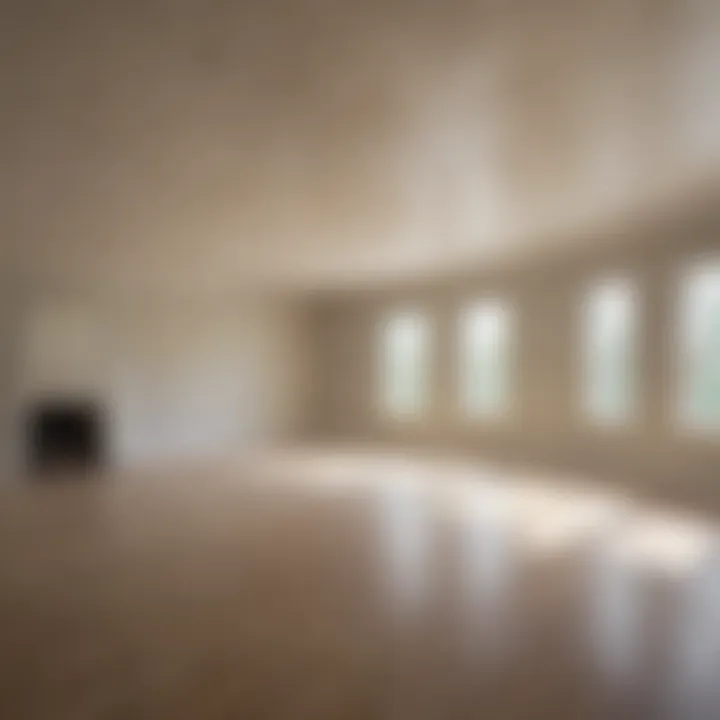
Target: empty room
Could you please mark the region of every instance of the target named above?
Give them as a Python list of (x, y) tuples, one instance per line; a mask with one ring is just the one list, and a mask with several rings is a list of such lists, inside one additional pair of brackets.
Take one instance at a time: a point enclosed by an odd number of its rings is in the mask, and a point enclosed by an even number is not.
[(715, 0), (143, 0), (7, 0), (0, 12), (0, 717), (7, 720), (434, 719), (718, 720), (720, 712), (720, 4)]

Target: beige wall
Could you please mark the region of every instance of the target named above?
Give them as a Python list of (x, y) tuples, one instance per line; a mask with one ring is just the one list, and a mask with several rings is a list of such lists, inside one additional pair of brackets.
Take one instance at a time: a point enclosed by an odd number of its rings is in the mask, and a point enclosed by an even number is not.
[[(677, 498), (692, 503), (713, 502), (720, 507), (720, 442), (682, 437), (672, 425), (674, 324), (673, 317), (679, 276), (685, 264), (720, 250), (720, 229), (715, 210), (683, 219), (659, 220), (620, 241), (616, 234), (598, 238), (573, 253), (540, 253), (519, 265), (435, 283), (360, 293), (337, 294), (318, 299), (313, 311), (314, 374), (313, 433), (316, 438), (376, 442), (468, 451), (486, 457), (587, 472), (651, 495)], [(585, 424), (578, 408), (580, 302), (588, 282), (618, 273), (629, 274), (638, 284), (642, 310), (639, 384), (641, 413), (635, 426), (624, 432), (603, 431)], [(470, 424), (458, 411), (454, 367), (455, 331), (459, 309), (464, 302), (495, 292), (515, 303), (519, 332), (517, 411), (513, 420), (501, 426)], [(396, 307), (420, 308), (430, 314), (435, 334), (431, 409), (423, 421), (402, 425), (382, 419), (374, 403), (377, 396), (377, 326), (384, 314)]]
[(185, 297), (160, 296), (148, 299), (110, 297), (82, 292), (22, 292), (4, 305), (2, 318), (3, 352), (0, 358), (0, 404), (2, 467), (10, 474), (24, 465), (24, 422), (28, 409), (44, 398), (88, 398), (102, 403), (107, 409), (109, 451), (115, 467), (137, 467), (190, 459), (228, 457), (260, 444), (286, 441), (296, 436), (302, 417), (304, 380), (303, 309), (296, 301), (272, 296), (212, 297), (196, 295)]

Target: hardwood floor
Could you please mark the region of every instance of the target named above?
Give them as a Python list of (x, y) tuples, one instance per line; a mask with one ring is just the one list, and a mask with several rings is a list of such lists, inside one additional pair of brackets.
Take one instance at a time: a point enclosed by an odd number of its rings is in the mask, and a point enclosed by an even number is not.
[(0, 496), (0, 717), (10, 720), (285, 718), (301, 719), (608, 718), (720, 718), (720, 566), (715, 525), (643, 508), (623, 498), (555, 481), (466, 465), (367, 455), (284, 453), (231, 468), (5, 488)]

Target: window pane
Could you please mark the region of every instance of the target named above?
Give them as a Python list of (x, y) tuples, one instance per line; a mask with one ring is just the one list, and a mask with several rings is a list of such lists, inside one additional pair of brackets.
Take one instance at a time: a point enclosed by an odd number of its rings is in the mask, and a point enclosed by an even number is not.
[(586, 298), (583, 321), (584, 333), (584, 369), (583, 382), (584, 408), (589, 418), (602, 423), (615, 424), (627, 422), (635, 410), (635, 378), (636, 308), (636, 292), (632, 283), (623, 279), (603, 283), (593, 288)]
[(460, 336), (460, 387), (461, 401), (469, 415), (477, 417), (492, 417), (504, 414), (509, 410), (512, 378), (511, 335), (511, 311), (502, 301), (493, 300), (483, 302), (469, 308), (461, 315)]
[(423, 410), (427, 395), (427, 376), (428, 328), (426, 319), (419, 314), (408, 313), (392, 317), (384, 327), (382, 367), (382, 381), (383, 405), (388, 414), (405, 416), (418, 414)]
[(687, 275), (682, 288), (680, 315), (680, 414), (683, 425), (690, 428), (720, 430), (720, 265), (696, 269)]

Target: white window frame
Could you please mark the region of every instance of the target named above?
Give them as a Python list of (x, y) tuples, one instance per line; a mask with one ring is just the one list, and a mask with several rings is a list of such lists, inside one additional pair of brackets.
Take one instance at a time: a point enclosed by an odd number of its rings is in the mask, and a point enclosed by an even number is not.
[[(624, 273), (603, 275), (594, 279), (585, 286), (580, 307), (579, 358), (580, 365), (579, 382), (579, 402), (581, 415), (585, 425), (598, 429), (622, 431), (632, 430), (637, 424), (640, 410), (641, 396), (640, 377), (642, 316), (641, 297), (637, 281), (631, 275)], [(624, 409), (617, 413), (612, 409), (603, 409), (600, 401), (593, 396), (596, 392), (592, 367), (591, 347), (596, 326), (592, 320), (592, 316), (595, 301), (600, 298), (601, 294), (614, 291), (625, 292), (630, 300), (630, 321), (628, 384)]]
[(675, 318), (673, 340), (673, 359), (674, 401), (672, 409), (673, 424), (682, 435), (705, 439), (720, 440), (720, 416), (717, 422), (710, 422), (692, 416), (692, 409), (688, 407), (689, 381), (693, 373), (687, 366), (692, 362), (690, 347), (689, 329), (686, 322), (689, 312), (691, 282), (702, 274), (717, 274), (720, 283), (720, 257), (715, 255), (704, 258), (700, 258), (684, 265), (677, 282), (675, 298)]
[[(466, 421), (474, 423), (505, 423), (515, 414), (518, 381), (517, 374), (517, 320), (515, 307), (504, 295), (486, 295), (467, 302), (460, 310), (457, 320), (456, 350), (457, 356), (455, 365), (457, 401), (460, 412)], [(473, 371), (470, 366), (471, 362), (471, 337), (468, 326), (477, 313), (484, 310), (495, 310), (504, 318), (505, 326), (501, 333), (504, 337), (499, 350), (502, 356), (500, 360), (505, 376), (504, 396), (498, 406), (488, 407), (479, 407), (473, 403), (470, 375)]]
[[(377, 335), (377, 379), (378, 405), (381, 417), (386, 420), (404, 423), (418, 423), (426, 419), (430, 411), (432, 396), (434, 330), (430, 315), (423, 308), (413, 307), (402, 307), (387, 313), (382, 317)], [(416, 359), (420, 364), (417, 381), (419, 386), (416, 390), (417, 398), (413, 408), (400, 408), (393, 405), (390, 387), (391, 377), (388, 371), (389, 357), (388, 344), (390, 340), (391, 327), (395, 322), (413, 320), (419, 323), (423, 334), (421, 344), (420, 357)]]

